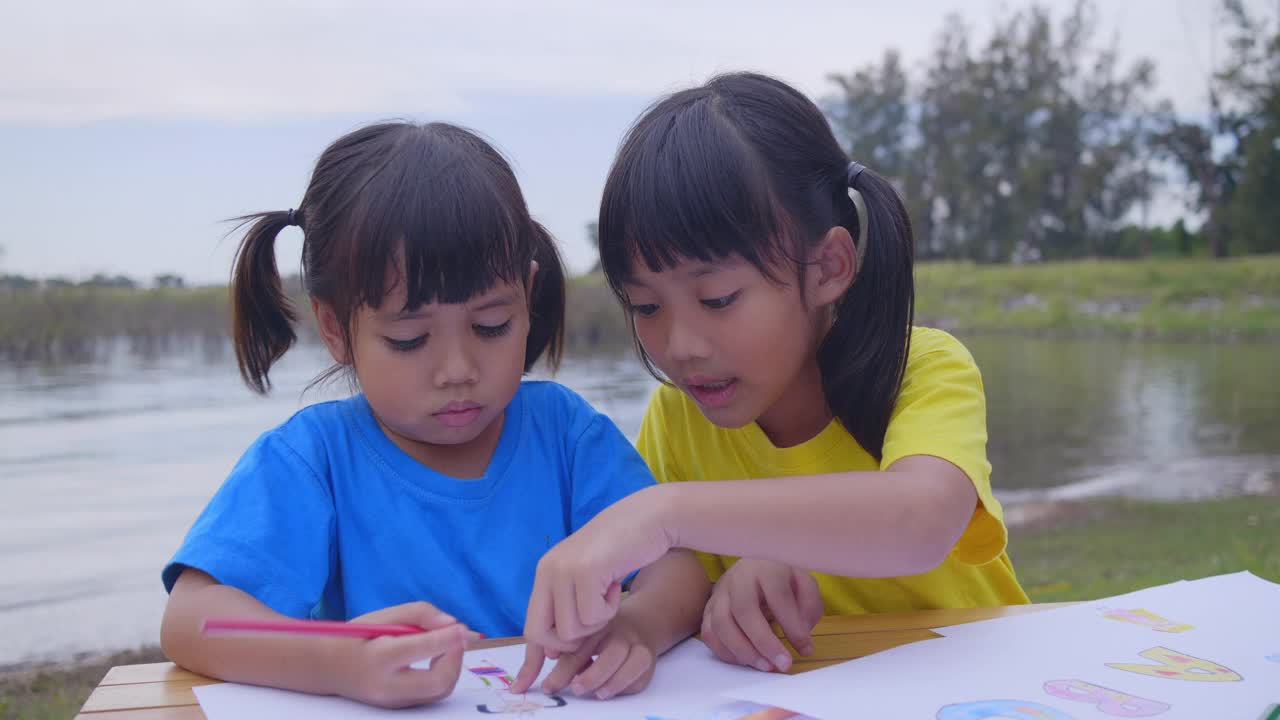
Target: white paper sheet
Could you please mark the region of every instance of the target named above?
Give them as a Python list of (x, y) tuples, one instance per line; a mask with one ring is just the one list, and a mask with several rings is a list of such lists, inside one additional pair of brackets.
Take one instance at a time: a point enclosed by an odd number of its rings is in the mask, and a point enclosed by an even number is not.
[[(1280, 664), (1268, 658), (1280, 641), (1280, 587), (1244, 574), (1164, 587), (1060, 611), (988, 621), (979, 630), (907, 645), (868, 657), (794, 677), (769, 679), (729, 693), (736, 698), (789, 708), (819, 718), (872, 717), (971, 720), (994, 717), (1016, 720), (1111, 719), (1118, 717), (1196, 718), (1255, 718), (1280, 695)], [(1139, 614), (1130, 619), (1109, 617), (1101, 610), (1111, 605), (1127, 612), (1142, 608), (1161, 619)], [(1132, 608), (1135, 596), (1144, 604)]]
[[(486, 687), (481, 677), (466, 669), (497, 665), (514, 677), (524, 659), (524, 645), (468, 652), (464, 656), (464, 669), (455, 693), (443, 702), (405, 710), (384, 710), (341, 698), (316, 696), (281, 690), (229, 683), (194, 688), (197, 697), (208, 720), (277, 720), (281, 718), (307, 718), (311, 720), (420, 717), (438, 719), (464, 718), (475, 720), (487, 713), (505, 713), (517, 717), (557, 720), (608, 720), (612, 718), (640, 720), (650, 717), (684, 720), (725, 701), (719, 698), (723, 691), (769, 677), (761, 672), (721, 663), (703, 643), (692, 639), (672, 650), (660, 660), (651, 684), (643, 693), (601, 701), (564, 694), (555, 700), (536, 691), (523, 696), (513, 696), (494, 688), (504, 686), (499, 676), (487, 675), (492, 687)], [(549, 673), (554, 664), (548, 662), (542, 676)]]
[(1245, 618), (1268, 607), (1280, 607), (1280, 586), (1261, 579), (1246, 571), (1190, 581), (1180, 581), (1059, 609), (963, 624), (935, 629), (937, 633), (950, 638), (981, 636), (990, 638), (993, 633), (1013, 635), (1075, 622), (1084, 618), (1111, 618), (1113, 622), (1142, 623), (1144, 616), (1124, 611), (1144, 610), (1169, 622), (1161, 624), (1154, 616), (1144, 618), (1150, 628), (1161, 627), (1166, 634), (1178, 634), (1182, 622), (1176, 615), (1184, 609), (1191, 610), (1210, 623), (1214, 632), (1229, 632), (1240, 629), (1232, 620), (1235, 611), (1214, 612), (1213, 608), (1225, 609), (1235, 607), (1246, 610)]

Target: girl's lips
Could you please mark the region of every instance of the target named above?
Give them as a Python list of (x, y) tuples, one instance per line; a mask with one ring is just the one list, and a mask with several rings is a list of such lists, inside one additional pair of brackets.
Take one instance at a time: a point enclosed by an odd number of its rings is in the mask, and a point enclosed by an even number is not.
[(721, 408), (729, 404), (733, 400), (738, 382), (736, 378), (712, 382), (692, 383), (686, 383), (685, 387), (689, 393), (699, 405), (711, 409)]
[(474, 421), (481, 413), (483, 406), (469, 402), (452, 402), (432, 415), (443, 424), (452, 428), (464, 427)]

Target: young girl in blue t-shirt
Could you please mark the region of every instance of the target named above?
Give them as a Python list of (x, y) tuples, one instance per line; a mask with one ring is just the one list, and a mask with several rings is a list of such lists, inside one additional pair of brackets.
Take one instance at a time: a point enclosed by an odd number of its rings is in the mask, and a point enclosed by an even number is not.
[[(222, 679), (347, 697), (387, 707), (427, 703), (449, 694), (459, 675), (461, 653), (478, 632), (493, 636), (519, 635), (540, 556), (617, 500), (654, 482), (643, 461), (613, 424), (574, 393), (552, 382), (522, 381), (522, 375), (545, 353), (553, 367), (560, 355), (565, 292), (562, 267), (550, 235), (531, 218), (509, 164), (472, 132), (449, 125), (393, 123), (362, 128), (339, 139), (322, 153), (298, 210), (254, 214), (236, 258), (232, 288), (235, 350), (243, 378), (257, 392), (270, 390), (269, 369), (293, 343), (296, 313), (283, 293), (273, 243), (280, 230), (294, 224), (303, 231), (302, 272), (321, 337), (337, 366), (352, 372), (362, 392), (344, 400), (310, 405), (254, 442), (202, 513), (162, 575), (169, 597), (161, 632), (164, 651), (179, 665)], [(588, 652), (563, 657), (546, 685), (603, 697), (638, 690), (648, 682), (656, 657), (695, 630), (709, 587), (696, 558), (680, 550), (664, 556), (637, 576), (617, 618), (574, 630), (589, 635)], [(370, 640), (289, 636), (219, 637), (202, 634), (202, 621), (211, 616), (319, 618), (419, 625), (423, 633)], [(430, 657), (430, 669), (408, 667)]]

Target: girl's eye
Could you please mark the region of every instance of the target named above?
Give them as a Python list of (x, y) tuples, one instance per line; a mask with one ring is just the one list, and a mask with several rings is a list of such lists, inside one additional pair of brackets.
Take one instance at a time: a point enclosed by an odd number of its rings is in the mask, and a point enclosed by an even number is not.
[(404, 352), (408, 352), (416, 349), (420, 347), (426, 342), (428, 335), (424, 334), (417, 337), (405, 340), (399, 340), (388, 337), (384, 337), (389, 346), (395, 351)]
[(492, 338), (506, 335), (511, 329), (511, 319), (499, 325), (494, 326), (475, 324), (472, 326), (474, 331), (482, 337)]
[(629, 306), (630, 312), (646, 317), (651, 316), (657, 312), (658, 308), (658, 304), (633, 304)]
[(716, 298), (707, 299), (699, 301), (705, 306), (714, 309), (721, 309), (726, 307), (733, 303), (742, 292), (739, 290), (729, 295)]

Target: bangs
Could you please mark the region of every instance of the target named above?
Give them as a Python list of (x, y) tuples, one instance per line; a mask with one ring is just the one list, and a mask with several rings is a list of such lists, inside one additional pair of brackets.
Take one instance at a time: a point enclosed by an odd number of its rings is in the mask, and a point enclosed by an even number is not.
[(683, 261), (715, 261), (737, 254), (771, 277), (769, 266), (787, 255), (782, 241), (787, 233), (763, 164), (731, 124), (718, 114), (710, 97), (690, 97), (688, 92), (673, 96), (650, 110), (630, 131), (609, 176), (602, 199), (599, 232), (601, 265), (615, 293), (633, 276), (637, 259), (653, 272), (671, 268)]
[(515, 211), (523, 209), (523, 199), (504, 159), (476, 136), (453, 126), (434, 125), (406, 135), (388, 154), (387, 161), (369, 177), (354, 199), (345, 232), (361, 241), (350, 244), (347, 297), (354, 299), (353, 307), (365, 304), (377, 309), (398, 281), (406, 284), (406, 311), (434, 302), (451, 304), (464, 302), (493, 288), (501, 280), (517, 286), (525, 281), (535, 250), (531, 230), (518, 221)]

